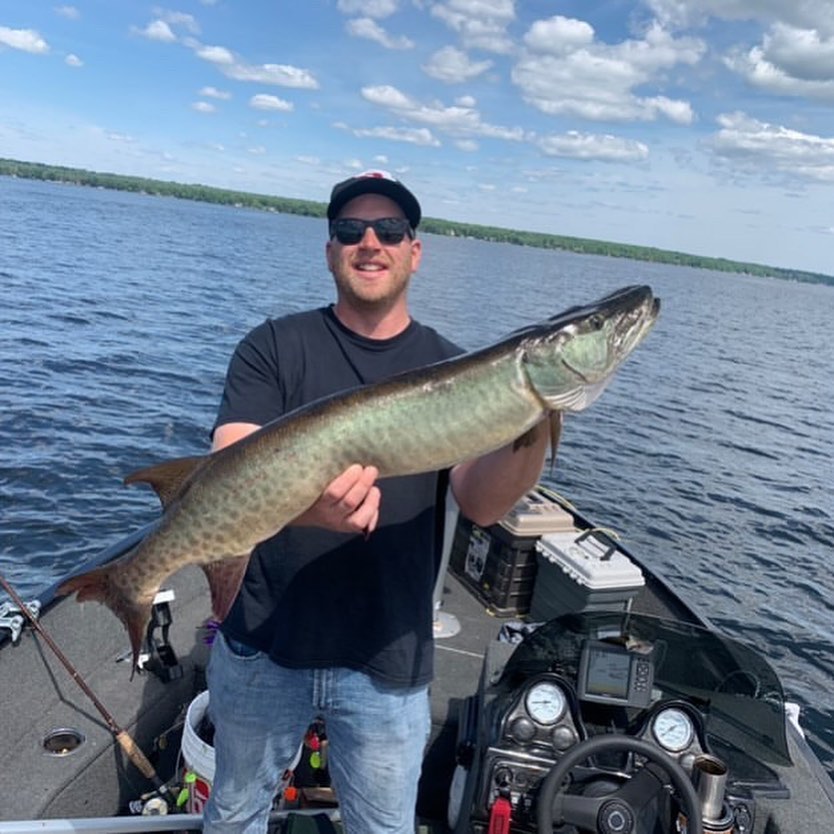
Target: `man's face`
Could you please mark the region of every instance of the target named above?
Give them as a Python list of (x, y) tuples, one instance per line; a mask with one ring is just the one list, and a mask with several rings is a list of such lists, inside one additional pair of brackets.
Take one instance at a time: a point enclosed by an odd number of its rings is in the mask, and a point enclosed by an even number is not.
[[(382, 244), (372, 227), (367, 227), (360, 241), (354, 245), (342, 244), (335, 238), (328, 241), (326, 248), (327, 264), (334, 278), (340, 300), (361, 309), (379, 309), (388, 307), (394, 302), (404, 298), (411, 274), (417, 270), (421, 255), (421, 242), (405, 236), (399, 244)], [(403, 212), (397, 203), (382, 195), (366, 194), (349, 201), (341, 210), (338, 218), (353, 218), (369, 220), (391, 217), (404, 218)]]

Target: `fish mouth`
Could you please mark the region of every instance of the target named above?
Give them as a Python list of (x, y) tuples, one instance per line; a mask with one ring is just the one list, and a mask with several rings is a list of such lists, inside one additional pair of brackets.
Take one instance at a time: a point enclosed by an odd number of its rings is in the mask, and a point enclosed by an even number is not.
[(631, 286), (616, 291), (590, 305), (571, 308), (533, 329), (524, 361), (528, 382), (550, 410), (582, 411), (596, 400), (614, 377), (616, 372), (645, 337), (657, 319), (660, 303), (648, 286)]

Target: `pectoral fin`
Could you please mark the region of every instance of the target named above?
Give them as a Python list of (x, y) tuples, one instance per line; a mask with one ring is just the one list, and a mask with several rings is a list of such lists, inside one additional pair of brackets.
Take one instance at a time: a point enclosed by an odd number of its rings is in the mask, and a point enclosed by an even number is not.
[(211, 595), (212, 611), (215, 618), (221, 622), (225, 619), (239, 591), (249, 562), (250, 554), (241, 556), (229, 557), (203, 565), (202, 568), (207, 578)]
[(555, 467), (556, 456), (563, 429), (563, 412), (559, 411), (551, 411), (549, 415), (550, 443), (550, 469), (552, 474)]

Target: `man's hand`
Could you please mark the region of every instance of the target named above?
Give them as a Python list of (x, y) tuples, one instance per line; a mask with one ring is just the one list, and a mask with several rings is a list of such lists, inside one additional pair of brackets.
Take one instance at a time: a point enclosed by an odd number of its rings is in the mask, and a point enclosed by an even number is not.
[(364, 467), (355, 463), (329, 484), (315, 503), (293, 522), (293, 526), (317, 526), (336, 532), (369, 534), (375, 529), (378, 522), (381, 493), (375, 483), (379, 473), (377, 468), (373, 466)]

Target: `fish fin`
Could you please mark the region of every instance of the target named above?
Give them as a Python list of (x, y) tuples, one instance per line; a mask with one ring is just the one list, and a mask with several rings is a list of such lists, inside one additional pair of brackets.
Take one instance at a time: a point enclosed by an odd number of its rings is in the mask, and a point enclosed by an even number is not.
[(550, 470), (552, 476), (555, 466), (556, 456), (562, 433), (564, 420), (563, 412), (559, 411), (551, 411), (548, 418), (550, 434)]
[(249, 560), (250, 554), (239, 556), (229, 557), (202, 565), (203, 570), (208, 580), (211, 597), (213, 615), (219, 622), (225, 619), (240, 589)]
[(125, 478), (124, 483), (129, 485), (134, 483), (141, 482), (150, 484), (156, 492), (162, 503), (163, 509), (167, 508), (173, 499), (178, 495), (186, 481), (210, 456), (200, 456), (184, 457), (170, 460), (133, 472)]
[(78, 602), (92, 600), (106, 605), (119, 619), (124, 625), (128, 633), (131, 645), (133, 661), (132, 669), (136, 671), (138, 658), (145, 636), (152, 609), (152, 600), (146, 603), (127, 597), (119, 585), (113, 581), (120, 563), (116, 562), (95, 569), (67, 580), (58, 587), (56, 594), (60, 596), (76, 593)]

